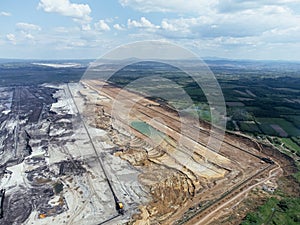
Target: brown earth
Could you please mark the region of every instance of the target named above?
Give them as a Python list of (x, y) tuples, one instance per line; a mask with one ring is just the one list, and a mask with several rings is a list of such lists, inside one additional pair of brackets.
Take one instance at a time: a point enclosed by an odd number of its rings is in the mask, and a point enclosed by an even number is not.
[[(268, 155), (285, 167), (285, 172), (289, 173), (294, 169), (290, 160), (270, 147), (260, 145), (248, 138), (226, 133), (220, 149), (216, 151), (212, 148), (207, 147), (209, 138), (218, 138), (219, 132), (211, 133), (209, 124), (202, 122), (195, 125), (190, 117), (181, 118), (177, 113), (166, 105), (161, 105), (143, 96), (100, 81), (88, 80), (83, 83), (87, 88), (98, 92), (99, 98), (93, 99), (86, 93), (80, 93), (85, 96), (87, 107), (87, 116), (91, 117), (90, 121), (97, 127), (108, 131), (112, 142), (120, 148), (115, 154), (130, 163), (142, 172), (139, 178), (141, 184), (145, 186), (151, 197), (148, 204), (140, 207), (141, 213), (134, 216), (134, 224), (171, 224), (178, 220), (181, 220), (184, 214), (201, 203), (206, 203), (218, 198), (223, 194), (269, 166), (259, 158)], [(158, 131), (160, 135), (145, 135), (131, 125), (136, 121), (142, 121)], [(182, 130), (182, 119), (186, 129)], [(197, 209), (193, 214), (198, 214)]]

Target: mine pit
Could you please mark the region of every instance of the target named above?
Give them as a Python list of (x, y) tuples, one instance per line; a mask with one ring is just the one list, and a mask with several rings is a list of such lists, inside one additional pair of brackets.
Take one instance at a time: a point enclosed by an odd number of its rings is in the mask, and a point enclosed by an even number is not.
[[(214, 212), (216, 205), (234, 196), (238, 190), (243, 190), (277, 172), (278, 165), (288, 164), (288, 159), (268, 148), (261, 148), (251, 140), (227, 133), (220, 149), (216, 151), (207, 145), (210, 135), (218, 137), (218, 133), (210, 134), (210, 125), (200, 121), (200, 125), (195, 127), (187, 114), (185, 118), (187, 129), (182, 133), (179, 114), (164, 101), (159, 101), (125, 89), (121, 89), (114, 84), (96, 80), (86, 80), (81, 83), (73, 83), (57, 85), (49, 85), (2, 88), (0, 113), (1, 129), (1, 187), (6, 190), (3, 206), (3, 217), (0, 222), (6, 224), (13, 221), (26, 224), (64, 224), (99, 224), (173, 224), (193, 224), (193, 219), (205, 219), (205, 215)], [(116, 97), (122, 92), (122, 97)], [(34, 106), (38, 110), (31, 110)]]

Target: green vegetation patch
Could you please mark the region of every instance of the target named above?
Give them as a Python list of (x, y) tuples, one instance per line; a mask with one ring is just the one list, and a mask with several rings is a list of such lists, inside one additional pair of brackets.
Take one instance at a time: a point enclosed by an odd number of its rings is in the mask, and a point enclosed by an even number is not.
[(272, 197), (267, 201), (264, 205), (260, 206), (256, 212), (249, 213), (241, 224), (243, 225), (264, 224), (283, 224), (296, 225), (300, 224), (300, 198), (284, 198), (280, 200)]
[[(277, 125), (283, 129), (289, 136), (299, 136), (300, 134), (300, 129), (297, 129), (292, 123), (288, 121), (283, 118), (256, 118), (256, 119), (260, 124), (261, 128), (265, 134), (269, 135), (273, 135), (273, 131), (272, 133), (268, 133), (269, 130), (264, 129), (266, 128), (266, 124), (268, 126)], [(280, 132), (276, 131), (274, 128), (270, 127), (277, 132), (277, 135), (280, 135)]]
[(284, 143), (285, 147), (286, 147), (291, 150), (294, 150), (296, 152), (300, 152), (300, 146), (291, 139), (289, 138), (281, 138), (281, 142)]
[[(293, 176), (296, 180), (299, 185), (300, 185), (300, 161), (296, 161), (296, 163), (298, 171), (297, 172), (293, 174)], [(297, 151), (297, 155), (300, 157), (299, 151), (298, 153)]]
[(209, 110), (202, 110), (198, 111), (199, 118), (206, 121), (210, 122), (211, 120), (211, 114)]
[(268, 124), (259, 124), (260, 129), (261, 129), (264, 134), (273, 136), (277, 136), (279, 134)]
[(198, 103), (196, 107), (198, 114), (199, 118), (203, 120), (208, 121), (210, 122), (211, 120), (211, 114), (209, 105), (205, 103)]
[(298, 166), (298, 170), (299, 170), (297, 173), (293, 174), (293, 175), (299, 184), (300, 184), (300, 169)]
[[(292, 123), (298, 128), (300, 129), (300, 116), (298, 115), (288, 115), (284, 116), (284, 118)], [(295, 110), (294, 113), (296, 113)]]
[(254, 122), (242, 121), (240, 122), (238, 122), (240, 129), (241, 130), (245, 132), (254, 133), (261, 133), (261, 132), (258, 126)]
[(291, 114), (292, 115), (296, 113), (295, 109), (289, 107), (285, 107), (277, 106), (279, 107), (274, 107), (274, 108), (276, 111), (277, 112), (281, 115), (287, 115)]
[(300, 136), (296, 137), (297, 136), (291, 138), (291, 140), (297, 144), (299, 147), (300, 145)]

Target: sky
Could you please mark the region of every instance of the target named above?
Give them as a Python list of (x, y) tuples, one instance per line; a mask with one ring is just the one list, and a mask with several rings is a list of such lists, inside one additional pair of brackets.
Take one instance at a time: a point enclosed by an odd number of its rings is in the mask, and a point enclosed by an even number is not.
[(188, 49), (201, 57), (215, 57), (235, 59), (295, 60), (300, 62), (300, 0), (171, 0), (167, 1), (159, 0), (25, 0), (0, 0), (0, 58), (35, 59), (89, 59), (98, 58), (107, 52), (121, 45), (138, 41), (149, 40), (158, 40), (171, 42)]

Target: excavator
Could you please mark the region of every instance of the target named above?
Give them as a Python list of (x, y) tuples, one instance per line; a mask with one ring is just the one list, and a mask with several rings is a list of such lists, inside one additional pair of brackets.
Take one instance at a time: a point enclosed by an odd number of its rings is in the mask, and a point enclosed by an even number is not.
[(120, 215), (124, 215), (124, 205), (122, 201), (120, 201), (116, 195), (116, 193), (115, 193), (113, 188), (112, 187), (110, 180), (106, 177), (106, 179), (108, 183), (109, 186), (114, 198), (115, 202), (115, 207), (117, 211)]
[(115, 199), (116, 203), (116, 209), (120, 215), (124, 215), (124, 206), (122, 202), (117, 199)]

